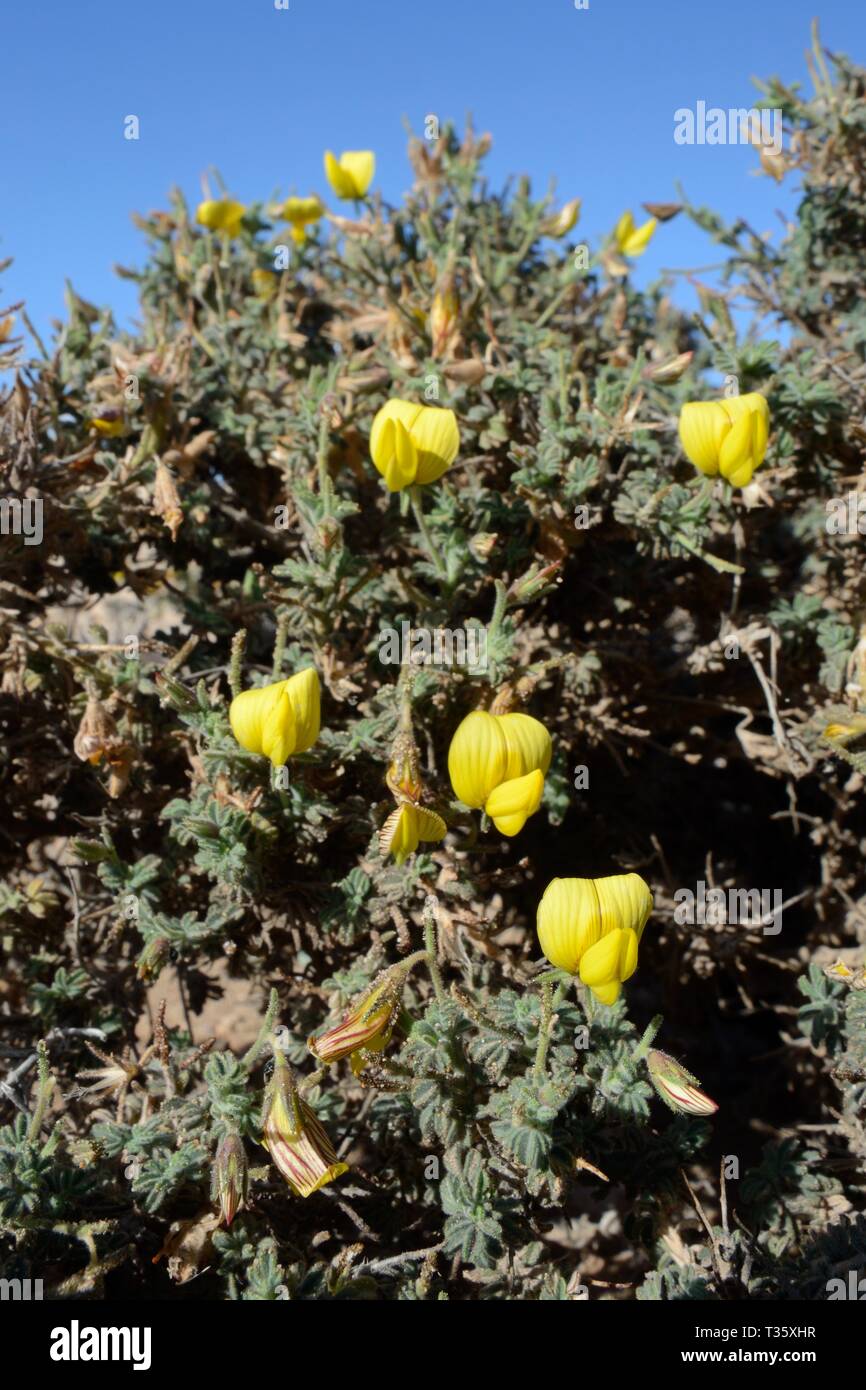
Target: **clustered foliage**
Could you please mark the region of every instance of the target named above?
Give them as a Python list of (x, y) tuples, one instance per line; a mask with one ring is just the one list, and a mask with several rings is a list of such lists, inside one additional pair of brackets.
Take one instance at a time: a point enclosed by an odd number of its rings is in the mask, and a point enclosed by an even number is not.
[[(698, 286), (703, 312), (683, 313), (667, 279), (641, 293), (604, 253), (584, 269), (570, 241), (543, 235), (554, 209), (522, 180), (494, 193), (482, 173), (488, 138), (445, 128), (437, 142), (410, 140), (415, 186), (399, 208), (372, 196), (354, 215), (320, 222), (276, 274), (273, 249), (289, 239), (262, 204), (247, 209), (237, 239), (202, 231), (182, 198), (138, 221), (150, 249), (139, 283), (142, 326), (131, 335), (68, 289), (68, 318), (37, 361), (10, 335), (0, 348), (9, 375), (0, 421), (4, 497), (44, 499), (43, 544), (5, 533), (0, 542), (2, 877), (0, 884), (0, 1275), (44, 1278), (47, 1296), (166, 1296), (221, 1298), (639, 1298), (822, 1297), (830, 1275), (866, 1265), (866, 991), (859, 989), (866, 939), (863, 567), (861, 536), (828, 531), (826, 501), (859, 489), (866, 432), (866, 72), (816, 48), (813, 97), (771, 82), (763, 96), (786, 113), (788, 179), (803, 183), (797, 220), (775, 241), (682, 202), (727, 258), (722, 287)], [(630, 871), (646, 877), (656, 898), (636, 974), (612, 1009), (544, 974), (533, 921), (549, 879)], [(445, 759), (459, 720), (505, 688), (552, 732), (555, 751), (541, 810), (512, 841), (454, 806)], [(266, 1030), (277, 1020), (287, 1031), (289, 1058), (348, 1172), (307, 1199), (294, 1196), (259, 1145)], [(717, 394), (723, 376), (768, 396), (773, 426), (767, 462), (744, 494), (697, 477), (676, 443), (679, 406)], [(425, 537), (403, 494), (388, 496), (368, 457), (371, 419), (390, 396), (450, 406), (460, 422), (459, 460), (424, 496)], [(322, 734), (277, 786), (266, 761), (240, 749), (227, 722), (231, 691), (313, 666), (323, 681)], [(426, 945), (432, 958), (410, 972), (391, 1044), (356, 1077), (345, 1062), (319, 1073), (305, 1040), (335, 1018), (384, 968)], [(450, 833), (397, 865), (379, 852), (378, 833), (393, 804), (383, 779), (407, 699), (429, 803)], [(406, 622), (421, 628), (488, 627), (487, 669), (384, 666), (379, 635)], [(674, 893), (697, 884), (783, 890), (783, 928), (676, 921)], [(666, 1112), (650, 1089), (642, 1034), (660, 1012), (659, 1044), (691, 1067), (721, 1108), (712, 1121)], [(250, 1166), (249, 1201), (226, 1229), (210, 1195), (215, 1149), (228, 1131), (242, 1135)], [(446, 280), (459, 299), (453, 333), (434, 345), (428, 314)], [(695, 354), (678, 380), (657, 369), (684, 353)], [(86, 709), (98, 715), (96, 745), (80, 736)]]

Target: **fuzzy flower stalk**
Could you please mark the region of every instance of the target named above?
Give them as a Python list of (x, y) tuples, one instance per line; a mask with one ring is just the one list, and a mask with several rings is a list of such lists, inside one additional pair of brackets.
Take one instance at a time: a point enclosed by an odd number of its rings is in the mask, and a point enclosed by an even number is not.
[(268, 1151), (272, 1161), (295, 1194), (306, 1198), (347, 1171), (349, 1166), (339, 1161), (329, 1138), (313, 1110), (299, 1095), (292, 1070), (277, 1039), (273, 1037), (274, 1072), (266, 1088), (262, 1116), (262, 1144)]
[(349, 1056), (352, 1071), (358, 1076), (373, 1054), (382, 1053), (390, 1040), (395, 1022), (400, 1010), (403, 986), (413, 966), (426, 958), (426, 951), (419, 951), (380, 973), (367, 989), (344, 1014), (342, 1020), (320, 1035), (309, 1037), (307, 1046), (318, 1060), (327, 1065)]
[(459, 800), (472, 809), (483, 808), (501, 834), (511, 837), (519, 833), (528, 818), (537, 812), (541, 803), (544, 781), (552, 757), (552, 741), (544, 725), (532, 717), (518, 712), (494, 714), (479, 710), (469, 714), (458, 727), (451, 741), (448, 758), (449, 773), (453, 789)]
[(637, 969), (639, 942), (653, 906), (652, 894), (643, 879), (634, 872), (595, 879), (556, 878), (548, 885), (538, 907), (537, 929), (542, 951), (552, 965), (580, 978), (602, 1004), (609, 1006), (616, 1002), (623, 984)]

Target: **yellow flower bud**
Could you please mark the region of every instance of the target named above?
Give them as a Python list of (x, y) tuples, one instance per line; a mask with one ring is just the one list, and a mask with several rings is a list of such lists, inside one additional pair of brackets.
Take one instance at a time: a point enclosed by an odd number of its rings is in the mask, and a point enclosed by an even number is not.
[(453, 789), (459, 800), (473, 809), (484, 808), (500, 832), (508, 836), (515, 836), (540, 806), (545, 776), (550, 764), (552, 749), (550, 735), (539, 721), (522, 713), (491, 714), (485, 711), (474, 711), (463, 720), (452, 738), (448, 760), (449, 773)]
[(561, 238), (574, 228), (578, 220), (581, 204), (581, 199), (575, 198), (566, 203), (560, 211), (543, 222), (541, 228), (542, 234), (556, 238)]
[(229, 711), (230, 724), (236, 740), (246, 751), (268, 757), (274, 767), (282, 766), (291, 755), (307, 751), (315, 742), (320, 732), (320, 687), (317, 672), (312, 668), (308, 668), (285, 680), (245, 691), (233, 699)]
[(685, 1067), (667, 1054), (655, 1049), (647, 1053), (647, 1066), (651, 1082), (662, 1100), (674, 1111), (703, 1117), (713, 1114), (719, 1109), (718, 1105), (700, 1089), (700, 1083)]
[(552, 965), (579, 976), (603, 1004), (614, 1004), (622, 984), (636, 970), (639, 942), (653, 906), (652, 894), (640, 875), (629, 873), (594, 879), (554, 879), (547, 887), (538, 908), (537, 929), (542, 951)]
[(375, 173), (375, 154), (371, 151), (343, 151), (338, 160), (329, 149), (324, 156), (324, 167), (326, 176), (330, 185), (337, 197), (348, 200), (361, 200), (366, 193)]
[(370, 436), (370, 452), (374, 465), (385, 480), (389, 491), (397, 491), (409, 486), (433, 482), (445, 473), (456, 457), (459, 447), (459, 435), (455, 413), (449, 409), (421, 406), (396, 398), (389, 400), (376, 414)]
[(338, 1160), (330, 1140), (310, 1106), (298, 1095), (290, 1067), (279, 1049), (274, 1047), (275, 1069), (266, 1091), (262, 1126), (263, 1130), (262, 1142), (275, 1165), (297, 1196), (307, 1197), (347, 1171), (349, 1166)]
[(722, 476), (736, 488), (748, 486), (754, 472), (762, 464), (766, 451), (770, 420), (767, 401), (761, 393), (753, 392), (712, 402), (695, 402), (684, 404), (680, 412), (679, 433), (685, 454), (697, 469), (708, 476)]
[(238, 1210), (245, 1205), (248, 1192), (248, 1164), (243, 1143), (238, 1133), (230, 1132), (223, 1137), (218, 1146), (212, 1170), (212, 1200), (219, 1201), (221, 1217), (226, 1226), (230, 1226)]
[(630, 210), (622, 215), (616, 226), (614, 235), (617, 246), (621, 254), (633, 258), (643, 254), (657, 226), (657, 219), (653, 217), (637, 228)]
[(221, 233), (228, 237), (237, 237), (241, 229), (241, 220), (246, 210), (244, 205), (227, 198), (218, 200), (206, 200), (199, 204), (196, 215), (197, 222), (210, 230)]

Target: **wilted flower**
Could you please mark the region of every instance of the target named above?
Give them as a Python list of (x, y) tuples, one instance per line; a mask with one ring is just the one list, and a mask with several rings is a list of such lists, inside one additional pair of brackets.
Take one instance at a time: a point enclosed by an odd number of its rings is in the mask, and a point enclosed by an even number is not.
[(379, 832), (379, 848), (383, 858), (391, 852), (398, 864), (402, 864), (409, 854), (417, 850), (419, 842), (437, 842), (443, 839), (447, 831), (446, 822), (436, 813), (406, 800), (393, 810)]
[(262, 1142), (275, 1165), (297, 1195), (307, 1197), (348, 1170), (348, 1166), (338, 1160), (330, 1140), (312, 1109), (298, 1094), (291, 1069), (277, 1043), (274, 1047), (275, 1069), (266, 1089), (262, 1122), (263, 1133)]
[(313, 224), (323, 216), (325, 209), (320, 199), (316, 195), (304, 198), (300, 197), (288, 197), (279, 210), (279, 215), (290, 224), (292, 237), (298, 244), (302, 244), (307, 236), (306, 227)]
[(735, 487), (746, 487), (765, 457), (770, 419), (767, 401), (761, 393), (753, 392), (711, 402), (693, 402), (682, 405), (679, 422), (679, 434), (685, 453), (694, 466), (707, 476), (722, 476)]
[(643, 879), (634, 872), (595, 879), (556, 878), (548, 886), (538, 906), (537, 929), (542, 951), (551, 964), (572, 974), (579, 974), (581, 980), (603, 1004), (612, 1005), (618, 997), (622, 983), (632, 975), (637, 966), (639, 941), (653, 906), (652, 894)]
[(551, 739), (543, 724), (532, 717), (521, 713), (492, 714), (475, 710), (463, 720), (452, 738), (448, 758), (449, 775), (456, 797), (472, 809), (483, 808), (500, 832), (508, 836), (515, 836), (540, 806), (545, 776), (550, 764), (552, 753)]
[(287, 679), (243, 692), (233, 699), (229, 711), (231, 727), (237, 741), (246, 751), (268, 757), (274, 767), (282, 766), (290, 756), (306, 751), (315, 743), (320, 731), (320, 688), (318, 674), (314, 668), (308, 668)]
[(248, 1161), (243, 1143), (238, 1133), (228, 1133), (222, 1138), (217, 1149), (212, 1169), (212, 1200), (219, 1200), (222, 1219), (229, 1227), (237, 1212), (246, 1202), (248, 1187)]
[(543, 235), (556, 238), (561, 238), (574, 228), (578, 220), (581, 204), (581, 198), (575, 198), (566, 203), (560, 211), (545, 220), (542, 224), (540, 229)]
[(375, 466), (392, 492), (414, 485), (434, 482), (445, 473), (456, 458), (460, 443), (456, 415), (449, 409), (417, 405), (397, 398), (388, 401), (375, 415), (370, 436), (370, 453)]
[(651, 1082), (661, 1099), (674, 1111), (699, 1116), (711, 1115), (718, 1110), (718, 1105), (700, 1090), (698, 1080), (671, 1056), (659, 1050), (650, 1050), (647, 1056), (647, 1066)]
[(232, 239), (240, 234), (242, 218), (246, 210), (244, 205), (227, 198), (217, 200), (206, 200), (200, 203), (197, 209), (196, 220), (209, 230), (223, 234)]
[(81, 761), (87, 761), (96, 767), (106, 755), (109, 749), (117, 743), (117, 727), (113, 718), (106, 707), (96, 695), (91, 693), (88, 698), (85, 710), (73, 742), (73, 748), (76, 755)]
[(630, 210), (622, 215), (615, 228), (614, 235), (617, 246), (621, 254), (633, 258), (643, 254), (657, 226), (657, 219), (653, 217), (637, 228)]
[(108, 407), (103, 409), (96, 415), (90, 418), (87, 426), (96, 433), (103, 437), (112, 438), (122, 435), (126, 427), (123, 411), (115, 407)]
[(459, 299), (452, 277), (446, 276), (443, 282), (434, 295), (429, 318), (429, 325), (432, 342), (432, 353), (434, 357), (439, 357), (445, 352), (457, 326), (459, 311)]
[(136, 961), (137, 975), (140, 980), (150, 982), (158, 977), (169, 958), (171, 947), (170, 941), (164, 936), (159, 935), (150, 938), (145, 944)]
[(329, 149), (324, 156), (324, 168), (329, 184), (338, 198), (349, 200), (361, 200), (366, 193), (375, 173), (375, 154), (371, 151), (343, 151), (338, 160)]
[(395, 1020), (399, 1011), (402, 988), (409, 972), (417, 962), (425, 958), (427, 952), (419, 951), (392, 967), (380, 973), (370, 986), (344, 1015), (342, 1021), (322, 1034), (308, 1038), (308, 1048), (320, 1062), (331, 1064), (347, 1056), (351, 1059), (352, 1070), (358, 1075), (368, 1060), (365, 1054), (382, 1052), (391, 1036)]

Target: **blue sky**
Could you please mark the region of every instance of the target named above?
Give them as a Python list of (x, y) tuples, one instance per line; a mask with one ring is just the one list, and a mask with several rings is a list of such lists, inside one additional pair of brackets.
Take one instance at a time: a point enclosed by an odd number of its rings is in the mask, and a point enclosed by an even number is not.
[[(694, 202), (710, 204), (724, 215), (745, 214), (759, 230), (782, 235), (780, 216), (796, 207), (796, 177), (781, 185), (753, 175), (758, 158), (747, 146), (679, 146), (673, 141), (674, 111), (703, 101), (722, 108), (749, 106), (757, 95), (749, 78), (776, 73), (811, 90), (804, 57), (815, 0), (594, 0), (581, 12), (568, 0), (295, 0), (279, 11), (272, 0), (155, 0), (129, 5), (113, 0), (42, 0), (10, 10), (5, 27), (3, 98), (0, 111), (0, 256), (16, 258), (0, 285), (0, 306), (23, 297), (40, 332), (62, 313), (65, 276), (88, 301), (111, 305), (123, 327), (135, 316), (135, 286), (114, 276), (112, 264), (141, 264), (145, 244), (129, 213), (165, 207), (173, 183), (198, 201), (201, 174), (214, 164), (241, 201), (270, 197), (275, 190), (328, 193), (321, 166), (323, 149), (374, 148), (377, 158), (376, 186), (395, 201), (411, 183), (402, 117), (420, 133), (426, 114), (462, 121), (468, 111), (495, 142), (487, 166), (494, 184), (513, 172), (529, 174), (539, 194), (555, 176), (560, 199), (583, 198), (579, 235), (594, 245), (627, 206), (673, 199), (678, 178)], [(661, 227), (636, 272), (642, 284), (664, 267), (702, 266), (718, 257), (700, 232), (681, 218)], [(824, 0), (819, 9), (824, 46), (866, 61), (866, 9), (847, 0)], [(139, 116), (140, 140), (123, 139), (124, 117)]]

